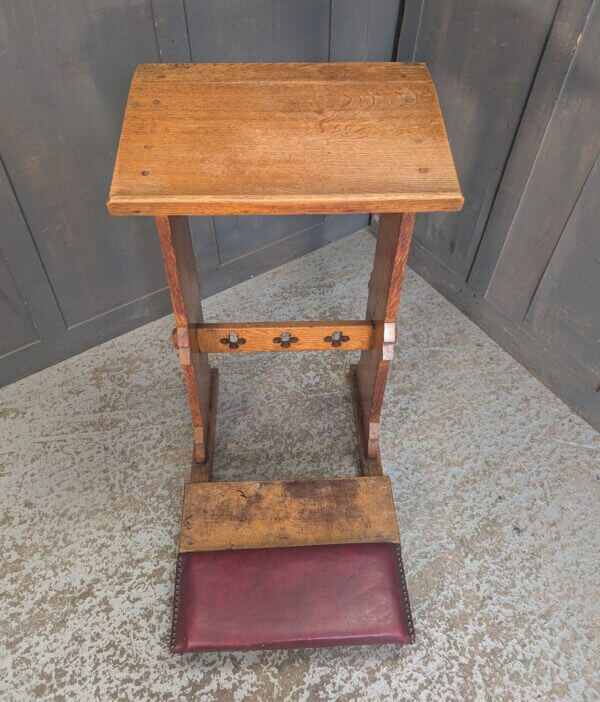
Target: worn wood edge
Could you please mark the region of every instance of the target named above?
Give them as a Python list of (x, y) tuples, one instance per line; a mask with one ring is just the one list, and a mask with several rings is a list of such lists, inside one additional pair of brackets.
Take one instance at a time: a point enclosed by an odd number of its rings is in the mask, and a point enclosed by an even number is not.
[[(401, 543), (390, 478), (381, 475), (370, 477), (340, 477), (321, 479), (208, 483), (189, 483), (185, 485), (178, 549), (179, 553), (203, 551), (241, 550), (255, 548), (272, 548), (354, 543)], [(343, 532), (339, 530), (337, 537), (332, 536), (331, 522), (325, 522), (319, 534), (317, 523), (312, 521), (312, 530), (305, 529), (305, 510), (300, 510), (294, 524), (298, 535), (282, 534), (285, 523), (277, 530), (277, 522), (265, 536), (257, 535), (252, 524), (264, 522), (269, 518), (254, 520), (246, 515), (236, 520), (235, 509), (230, 510), (231, 526), (236, 528), (237, 539), (227, 543), (217, 540), (217, 544), (189, 538), (189, 532), (193, 527), (193, 515), (186, 510), (191, 491), (203, 492), (206, 488), (221, 492), (221, 497), (226, 497), (225, 492), (241, 494), (247, 500), (258, 487), (263, 490), (288, 485), (298, 487), (302, 496), (296, 500), (300, 503), (306, 500), (306, 495), (312, 485), (323, 483), (331, 484), (349, 482), (359, 483), (364, 482), (365, 494), (371, 494), (373, 500), (377, 491), (374, 485), (379, 484), (381, 494), (377, 496), (377, 510), (372, 510), (373, 518), (368, 520), (369, 533), (365, 532), (364, 520), (357, 514), (355, 524), (348, 524), (346, 519)], [(314, 503), (322, 507), (324, 499), (320, 496)], [(387, 510), (383, 508), (383, 498), (387, 503)], [(289, 504), (297, 498), (290, 497)]]
[(210, 408), (209, 412), (206, 451), (206, 461), (197, 463), (194, 449), (192, 457), (192, 463), (189, 481), (191, 483), (208, 482), (212, 480), (212, 469), (214, 453), (216, 429), (216, 424), (218, 401), (218, 392), (219, 372), (217, 368), (211, 368)]
[[(189, 80), (189, 73), (206, 74), (202, 80), (194, 79), (202, 83), (244, 83), (248, 82), (275, 83), (285, 82), (320, 83), (372, 82), (372, 77), (358, 79), (352, 75), (348, 78), (348, 71), (353, 72), (371, 68), (388, 73), (385, 79), (405, 81), (432, 83), (432, 78), (426, 62), (412, 60), (400, 61), (396, 60), (384, 61), (313, 61), (235, 62), (144, 62), (138, 64), (133, 74), (132, 83), (148, 80), (145, 74), (157, 71), (163, 74), (161, 79), (178, 82), (182, 71), (184, 72), (185, 80)], [(215, 79), (213, 72), (215, 68), (222, 70), (241, 69), (247, 74), (243, 77), (225, 80), (220, 76)], [(318, 71), (317, 77), (308, 79), (305, 75), (289, 78), (290, 65), (294, 71)], [(279, 77), (258, 77), (256, 72), (270, 75), (273, 69), (282, 69), (286, 72)], [(340, 69), (344, 69), (343, 77), (338, 76)], [(408, 77), (401, 72), (410, 72), (414, 74)], [(154, 82), (156, 77), (150, 76), (150, 82)], [(399, 74), (396, 79), (395, 73)]]
[(324, 214), (363, 214), (375, 211), (379, 213), (459, 211), (465, 202), (461, 191), (450, 191), (444, 197), (431, 193), (412, 193), (408, 196), (394, 195), (350, 195), (344, 194), (327, 196), (321, 195), (308, 199), (271, 195), (262, 197), (233, 195), (229, 196), (176, 196), (145, 198), (136, 198), (129, 195), (110, 195), (107, 204), (108, 212), (114, 216), (168, 216), (185, 215), (192, 216), (239, 215)]
[(349, 371), (349, 379), (351, 390), (353, 412), (355, 423), (355, 433), (360, 464), (361, 474), (364, 476), (383, 476), (383, 471), (379, 446), (377, 446), (375, 458), (367, 456), (362, 416), (358, 387), (356, 376), (357, 367), (356, 364), (351, 364)]

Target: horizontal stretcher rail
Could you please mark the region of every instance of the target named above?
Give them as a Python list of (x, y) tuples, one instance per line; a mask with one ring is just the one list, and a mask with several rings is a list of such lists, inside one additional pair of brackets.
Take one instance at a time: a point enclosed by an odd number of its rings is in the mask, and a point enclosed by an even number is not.
[(395, 342), (395, 325), (379, 323), (363, 320), (331, 320), (329, 321), (262, 322), (240, 323), (208, 323), (176, 328), (172, 332), (173, 345), (181, 350), (185, 346), (189, 346), (190, 350), (210, 353), (227, 352), (304, 351), (336, 351), (367, 350)]

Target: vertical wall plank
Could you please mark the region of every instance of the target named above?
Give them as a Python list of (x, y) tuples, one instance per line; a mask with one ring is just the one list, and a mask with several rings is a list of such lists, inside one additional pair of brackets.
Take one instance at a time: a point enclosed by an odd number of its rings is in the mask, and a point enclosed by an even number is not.
[(184, 0), (151, 0), (156, 35), (161, 62), (191, 62), (191, 57), (185, 9)]
[(212, 62), (327, 61), (329, 53), (329, 0), (253, 0), (249, 3), (245, 0), (185, 0), (192, 59), (196, 62)]
[(568, 220), (546, 269), (540, 281), (525, 321), (526, 328), (535, 336), (543, 340), (557, 352), (568, 354), (579, 369), (591, 392), (600, 390), (600, 159), (598, 156), (576, 204)]
[(485, 294), (528, 180), (536, 157), (585, 25), (593, 0), (561, 0), (542, 60), (532, 88), (498, 192), (468, 279), (469, 285), (479, 296)]
[(330, 61), (389, 61), (394, 53), (401, 1), (399, 0), (331, 0), (331, 32)]
[(425, 4), (425, 0), (408, 0), (403, 3), (403, 11), (400, 26), (399, 38), (396, 61), (414, 61), (421, 29), (421, 21)]
[[(30, 232), (3, 165), (0, 160), (0, 251), (4, 259), (5, 268), (1, 290), (10, 309), (6, 307), (0, 315), (3, 324), (8, 317), (12, 318), (11, 327), (14, 337), (5, 329), (1, 353), (6, 353), (34, 340), (64, 331), (65, 325), (41, 260), (36, 249)], [(25, 334), (25, 329), (35, 331), (31, 337)], [(23, 300), (22, 291), (27, 290), (27, 300)], [(18, 308), (20, 312), (18, 325), (15, 315)]]
[(479, 243), (553, 20), (557, 1), (538, 3), (521, 0), (509, 3), (492, 0), (467, 0), (460, 3), (425, 2), (414, 42), (416, 46), (414, 60), (427, 62), (437, 87), (462, 188), (466, 196), (464, 209), (458, 214), (435, 214), (417, 218), (415, 238), (463, 279), (467, 277)]
[(158, 60), (152, 13), (148, 3), (116, 3), (69, 0), (44, 4), (34, 0), (10, 1), (0, 10), (0, 41), (4, 47), (0, 88), (0, 101), (3, 106), (0, 150), (67, 326), (75, 326), (155, 291), (164, 281), (159, 249), (150, 222), (135, 218), (112, 219), (105, 205), (117, 145), (121, 118), (131, 76), (138, 62)]
[(567, 222), (600, 150), (600, 43), (597, 38), (600, 31), (600, 2), (595, 2), (547, 128), (516, 213), (492, 276), (486, 299), (517, 324), (522, 323)]
[(2, 320), (2, 334), (0, 338), (0, 358), (4, 355), (38, 341), (39, 337), (30, 317), (25, 303), (21, 297), (12, 277), (6, 258), (0, 250), (0, 316)]
[(407, 3), (398, 54), (402, 58), (427, 60), (437, 84), (465, 196), (465, 210), (459, 215), (418, 217), (411, 262), (414, 268), (595, 426), (600, 429), (600, 305), (599, 211), (600, 96), (600, 0), (561, 0), (557, 3), (528, 3), (520, 1), (509, 3)]

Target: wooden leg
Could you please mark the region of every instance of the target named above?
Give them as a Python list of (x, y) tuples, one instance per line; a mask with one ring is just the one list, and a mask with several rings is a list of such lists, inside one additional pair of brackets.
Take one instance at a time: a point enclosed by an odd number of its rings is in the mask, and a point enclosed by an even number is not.
[(390, 364), (396, 339), (396, 319), (415, 218), (414, 213), (381, 214), (373, 269), (370, 277), (366, 319), (375, 323), (375, 334), (379, 337), (375, 348), (362, 351), (359, 362), (351, 368), (352, 393), (361, 466), (363, 475), (382, 474), (379, 444), (379, 428), (381, 408)]
[(185, 216), (156, 217), (158, 231), (177, 328), (177, 342), (194, 429), (194, 443), (192, 480), (209, 480), (211, 476), (212, 452), (214, 445), (214, 433), (217, 397), (217, 372), (209, 366), (207, 354), (199, 352), (195, 339), (189, 333), (189, 326), (203, 323), (200, 288), (188, 220)]

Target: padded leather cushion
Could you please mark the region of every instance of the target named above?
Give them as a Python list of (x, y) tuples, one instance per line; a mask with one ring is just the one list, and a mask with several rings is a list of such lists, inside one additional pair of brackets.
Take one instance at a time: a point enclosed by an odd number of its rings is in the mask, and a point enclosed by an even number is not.
[(411, 643), (414, 637), (407, 592), (398, 545), (388, 543), (372, 543), (185, 553), (179, 556), (171, 643), (173, 652), (311, 647), (360, 644)]

